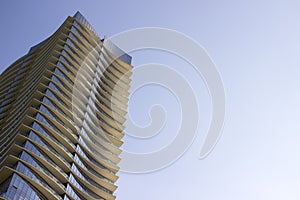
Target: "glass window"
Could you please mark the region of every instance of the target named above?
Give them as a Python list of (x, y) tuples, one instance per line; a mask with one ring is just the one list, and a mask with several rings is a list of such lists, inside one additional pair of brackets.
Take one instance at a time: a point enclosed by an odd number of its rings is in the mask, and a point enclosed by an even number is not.
[(0, 113), (7, 109), (8, 108), (10, 104), (8, 104), (8, 105), (0, 107)]
[(80, 43), (81, 43), (77, 38), (71, 31), (69, 34), (69, 37), (73, 39), (75, 42)]
[(60, 60), (64, 62), (66, 64), (71, 66), (71, 64), (62, 56), (60, 56), (59, 59)]
[(73, 26), (72, 26), (70, 30), (75, 34), (80, 37), (83, 37), (81, 33), (79, 33), (77, 29)]

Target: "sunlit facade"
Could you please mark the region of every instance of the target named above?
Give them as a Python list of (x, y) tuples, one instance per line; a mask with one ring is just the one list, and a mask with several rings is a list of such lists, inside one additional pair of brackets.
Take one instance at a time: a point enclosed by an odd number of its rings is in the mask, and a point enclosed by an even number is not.
[(105, 39), (101, 40), (88, 22), (78, 11), (73, 17), (68, 17), (54, 34), (39, 44), (31, 48), (27, 54), (15, 62), (0, 75), (0, 199), (115, 199), (114, 191), (118, 188), (115, 184), (117, 177), (120, 149), (122, 141), (128, 99), (131, 70), (131, 57), (125, 53), (117, 58), (114, 53), (122, 51), (112, 44), (105, 46)]

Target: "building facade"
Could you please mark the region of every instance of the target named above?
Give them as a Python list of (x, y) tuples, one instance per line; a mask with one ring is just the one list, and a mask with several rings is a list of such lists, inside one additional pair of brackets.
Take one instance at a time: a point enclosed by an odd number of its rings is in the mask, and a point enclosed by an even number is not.
[(0, 75), (0, 199), (115, 199), (114, 191), (118, 188), (114, 182), (119, 178), (116, 174), (119, 169), (118, 165), (121, 148), (129, 92), (131, 71), (131, 57), (125, 53), (118, 57), (113, 54), (115, 50), (119, 55), (120, 49), (112, 44), (105, 46), (105, 39), (101, 40), (88, 22), (78, 11), (73, 17), (68, 17), (54, 34), (39, 44), (31, 48), (27, 54), (15, 62)]

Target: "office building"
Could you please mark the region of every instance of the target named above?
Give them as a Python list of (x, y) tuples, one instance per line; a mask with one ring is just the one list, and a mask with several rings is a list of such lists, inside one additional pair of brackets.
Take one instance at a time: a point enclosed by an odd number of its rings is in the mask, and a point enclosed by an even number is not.
[(68, 17), (53, 35), (30, 49), (28, 53), (16, 61), (0, 75), (0, 199), (115, 199), (116, 182), (121, 149), (125, 118), (129, 93), (131, 69), (131, 57), (122, 51), (108, 40), (99, 38), (90, 24), (78, 11), (73, 17)]

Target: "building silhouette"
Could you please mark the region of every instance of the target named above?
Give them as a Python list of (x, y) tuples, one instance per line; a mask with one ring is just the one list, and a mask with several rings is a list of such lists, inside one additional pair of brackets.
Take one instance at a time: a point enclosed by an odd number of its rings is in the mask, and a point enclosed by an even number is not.
[(16, 61), (0, 75), (0, 199), (115, 199), (115, 195), (118, 167), (120, 148), (122, 141), (128, 99), (131, 70), (131, 57), (107, 40), (99, 38), (93, 28), (78, 11), (73, 17), (68, 17), (53, 35), (30, 49), (28, 53)]

